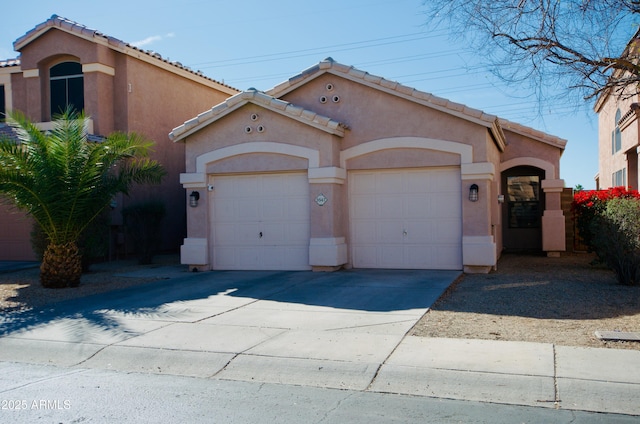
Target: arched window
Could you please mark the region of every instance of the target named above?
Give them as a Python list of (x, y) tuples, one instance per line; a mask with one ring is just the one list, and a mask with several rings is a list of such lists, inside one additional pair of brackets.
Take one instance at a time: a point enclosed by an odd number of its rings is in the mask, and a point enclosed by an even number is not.
[(50, 92), (51, 106), (50, 110), (52, 117), (65, 111), (67, 107), (71, 107), (72, 111), (81, 112), (84, 108), (84, 89), (82, 67), (81, 63), (73, 62), (62, 62), (50, 68)]
[(621, 132), (618, 124), (621, 118), (621, 112), (618, 108), (615, 115), (615, 119), (614, 126), (615, 128), (612, 134), (612, 154), (614, 154), (621, 149)]

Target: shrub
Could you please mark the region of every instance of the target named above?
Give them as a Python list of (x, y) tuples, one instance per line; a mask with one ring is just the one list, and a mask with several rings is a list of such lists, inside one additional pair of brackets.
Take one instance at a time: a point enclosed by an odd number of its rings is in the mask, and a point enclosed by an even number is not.
[(150, 264), (162, 240), (162, 224), (166, 211), (164, 204), (160, 201), (152, 201), (154, 200), (130, 206), (122, 210), (125, 229), (126, 233), (131, 237), (133, 241), (134, 251), (140, 264)]
[(587, 246), (590, 252), (596, 251), (593, 241), (592, 224), (593, 220), (602, 214), (606, 209), (607, 203), (613, 199), (640, 199), (640, 192), (633, 190), (629, 190), (624, 187), (615, 187), (605, 190), (580, 190), (575, 192), (571, 208), (574, 215), (578, 232)]
[(592, 220), (591, 225), (592, 242), (596, 253), (603, 262), (615, 272), (619, 283), (626, 285), (634, 285), (640, 283), (640, 200), (636, 198), (623, 198), (608, 199), (602, 212)]

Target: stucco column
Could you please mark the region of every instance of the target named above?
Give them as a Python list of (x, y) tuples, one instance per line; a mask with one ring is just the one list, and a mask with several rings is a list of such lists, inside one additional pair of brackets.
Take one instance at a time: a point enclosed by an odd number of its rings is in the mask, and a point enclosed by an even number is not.
[[(462, 189), (462, 255), (464, 272), (471, 273), (487, 273), (496, 265), (497, 259), (496, 245), (492, 229), (492, 208), (498, 206), (492, 189), (495, 170), (493, 163), (484, 162), (483, 163), (461, 164)], [(473, 184), (478, 185), (478, 197), (476, 202), (469, 199), (470, 189)]]
[(548, 179), (542, 181), (541, 185), (545, 196), (545, 209), (542, 218), (542, 249), (546, 252), (548, 256), (559, 256), (561, 252), (566, 250), (565, 227), (565, 220), (561, 205), (561, 196), (564, 186), (564, 180), (560, 179)]
[(98, 95), (85, 98), (85, 113), (93, 119), (95, 133), (106, 136), (115, 131), (114, 112), (114, 83), (115, 69), (105, 65), (97, 63), (83, 64), (83, 68), (85, 92), (90, 93), (95, 93)]
[[(209, 200), (210, 194), (206, 182), (207, 174), (193, 173), (184, 173), (180, 175), (180, 182), (186, 190), (185, 198), (187, 217), (187, 236), (180, 250), (181, 264), (188, 264), (190, 270), (196, 269), (200, 271), (210, 269), (208, 242), (207, 233), (209, 226), (197, 223), (209, 223)], [(189, 197), (193, 192), (197, 192), (199, 197), (197, 206), (193, 207), (189, 206)]]
[(37, 121), (50, 121), (51, 116), (45, 116), (42, 108), (49, 100), (49, 96), (48, 94), (44, 100), (41, 92), (42, 86), (39, 69), (25, 69), (23, 72), (23, 78), (25, 79), (26, 95), (26, 110), (22, 111), (32, 120)]
[(346, 209), (344, 191), (344, 183), (346, 179), (346, 172), (343, 168), (331, 167), (323, 167), (321, 168), (310, 168), (308, 172), (310, 188), (310, 231), (311, 235), (309, 247), (309, 261), (314, 271), (332, 271), (338, 269), (347, 262), (347, 247), (344, 232), (346, 227), (344, 221), (346, 214), (342, 212)]

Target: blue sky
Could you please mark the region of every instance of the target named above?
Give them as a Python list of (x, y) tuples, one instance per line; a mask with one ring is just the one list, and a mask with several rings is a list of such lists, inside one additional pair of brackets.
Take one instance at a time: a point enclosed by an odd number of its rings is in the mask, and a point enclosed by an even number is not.
[(302, 0), (250, 0), (184, 1), (112, 0), (108, 2), (23, 0), (11, 2), (3, 7), (3, 24), (0, 28), (0, 59), (16, 58), (12, 43), (27, 31), (56, 14), (145, 49), (151, 50), (237, 88), (266, 90), (329, 56), (337, 61), (433, 94), (569, 140), (561, 162), (561, 176), (569, 188), (581, 183), (586, 188), (595, 188), (594, 177), (597, 172), (597, 118), (589, 103), (580, 108), (563, 104), (545, 104), (542, 108), (526, 87), (505, 85), (482, 66), (480, 58), (460, 41), (451, 39), (445, 28), (434, 28), (426, 23), (421, 0), (325, 0), (321, 3)]

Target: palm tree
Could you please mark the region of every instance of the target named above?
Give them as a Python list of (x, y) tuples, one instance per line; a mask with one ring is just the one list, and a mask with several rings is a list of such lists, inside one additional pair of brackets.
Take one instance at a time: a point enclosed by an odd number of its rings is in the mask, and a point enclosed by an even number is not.
[(104, 140), (97, 142), (88, 141), (86, 127), (88, 119), (69, 110), (54, 119), (53, 130), (42, 132), (21, 113), (9, 114), (7, 121), (17, 135), (19, 141), (6, 138), (0, 139), (0, 194), (33, 217), (46, 236), (48, 243), (40, 269), (40, 281), (43, 286), (53, 288), (79, 286), (82, 271), (81, 253), (78, 247), (78, 241), (82, 233), (107, 206), (117, 193), (127, 193), (134, 183), (159, 183), (166, 173), (161, 165), (147, 157), (153, 143), (136, 134), (113, 133)]

